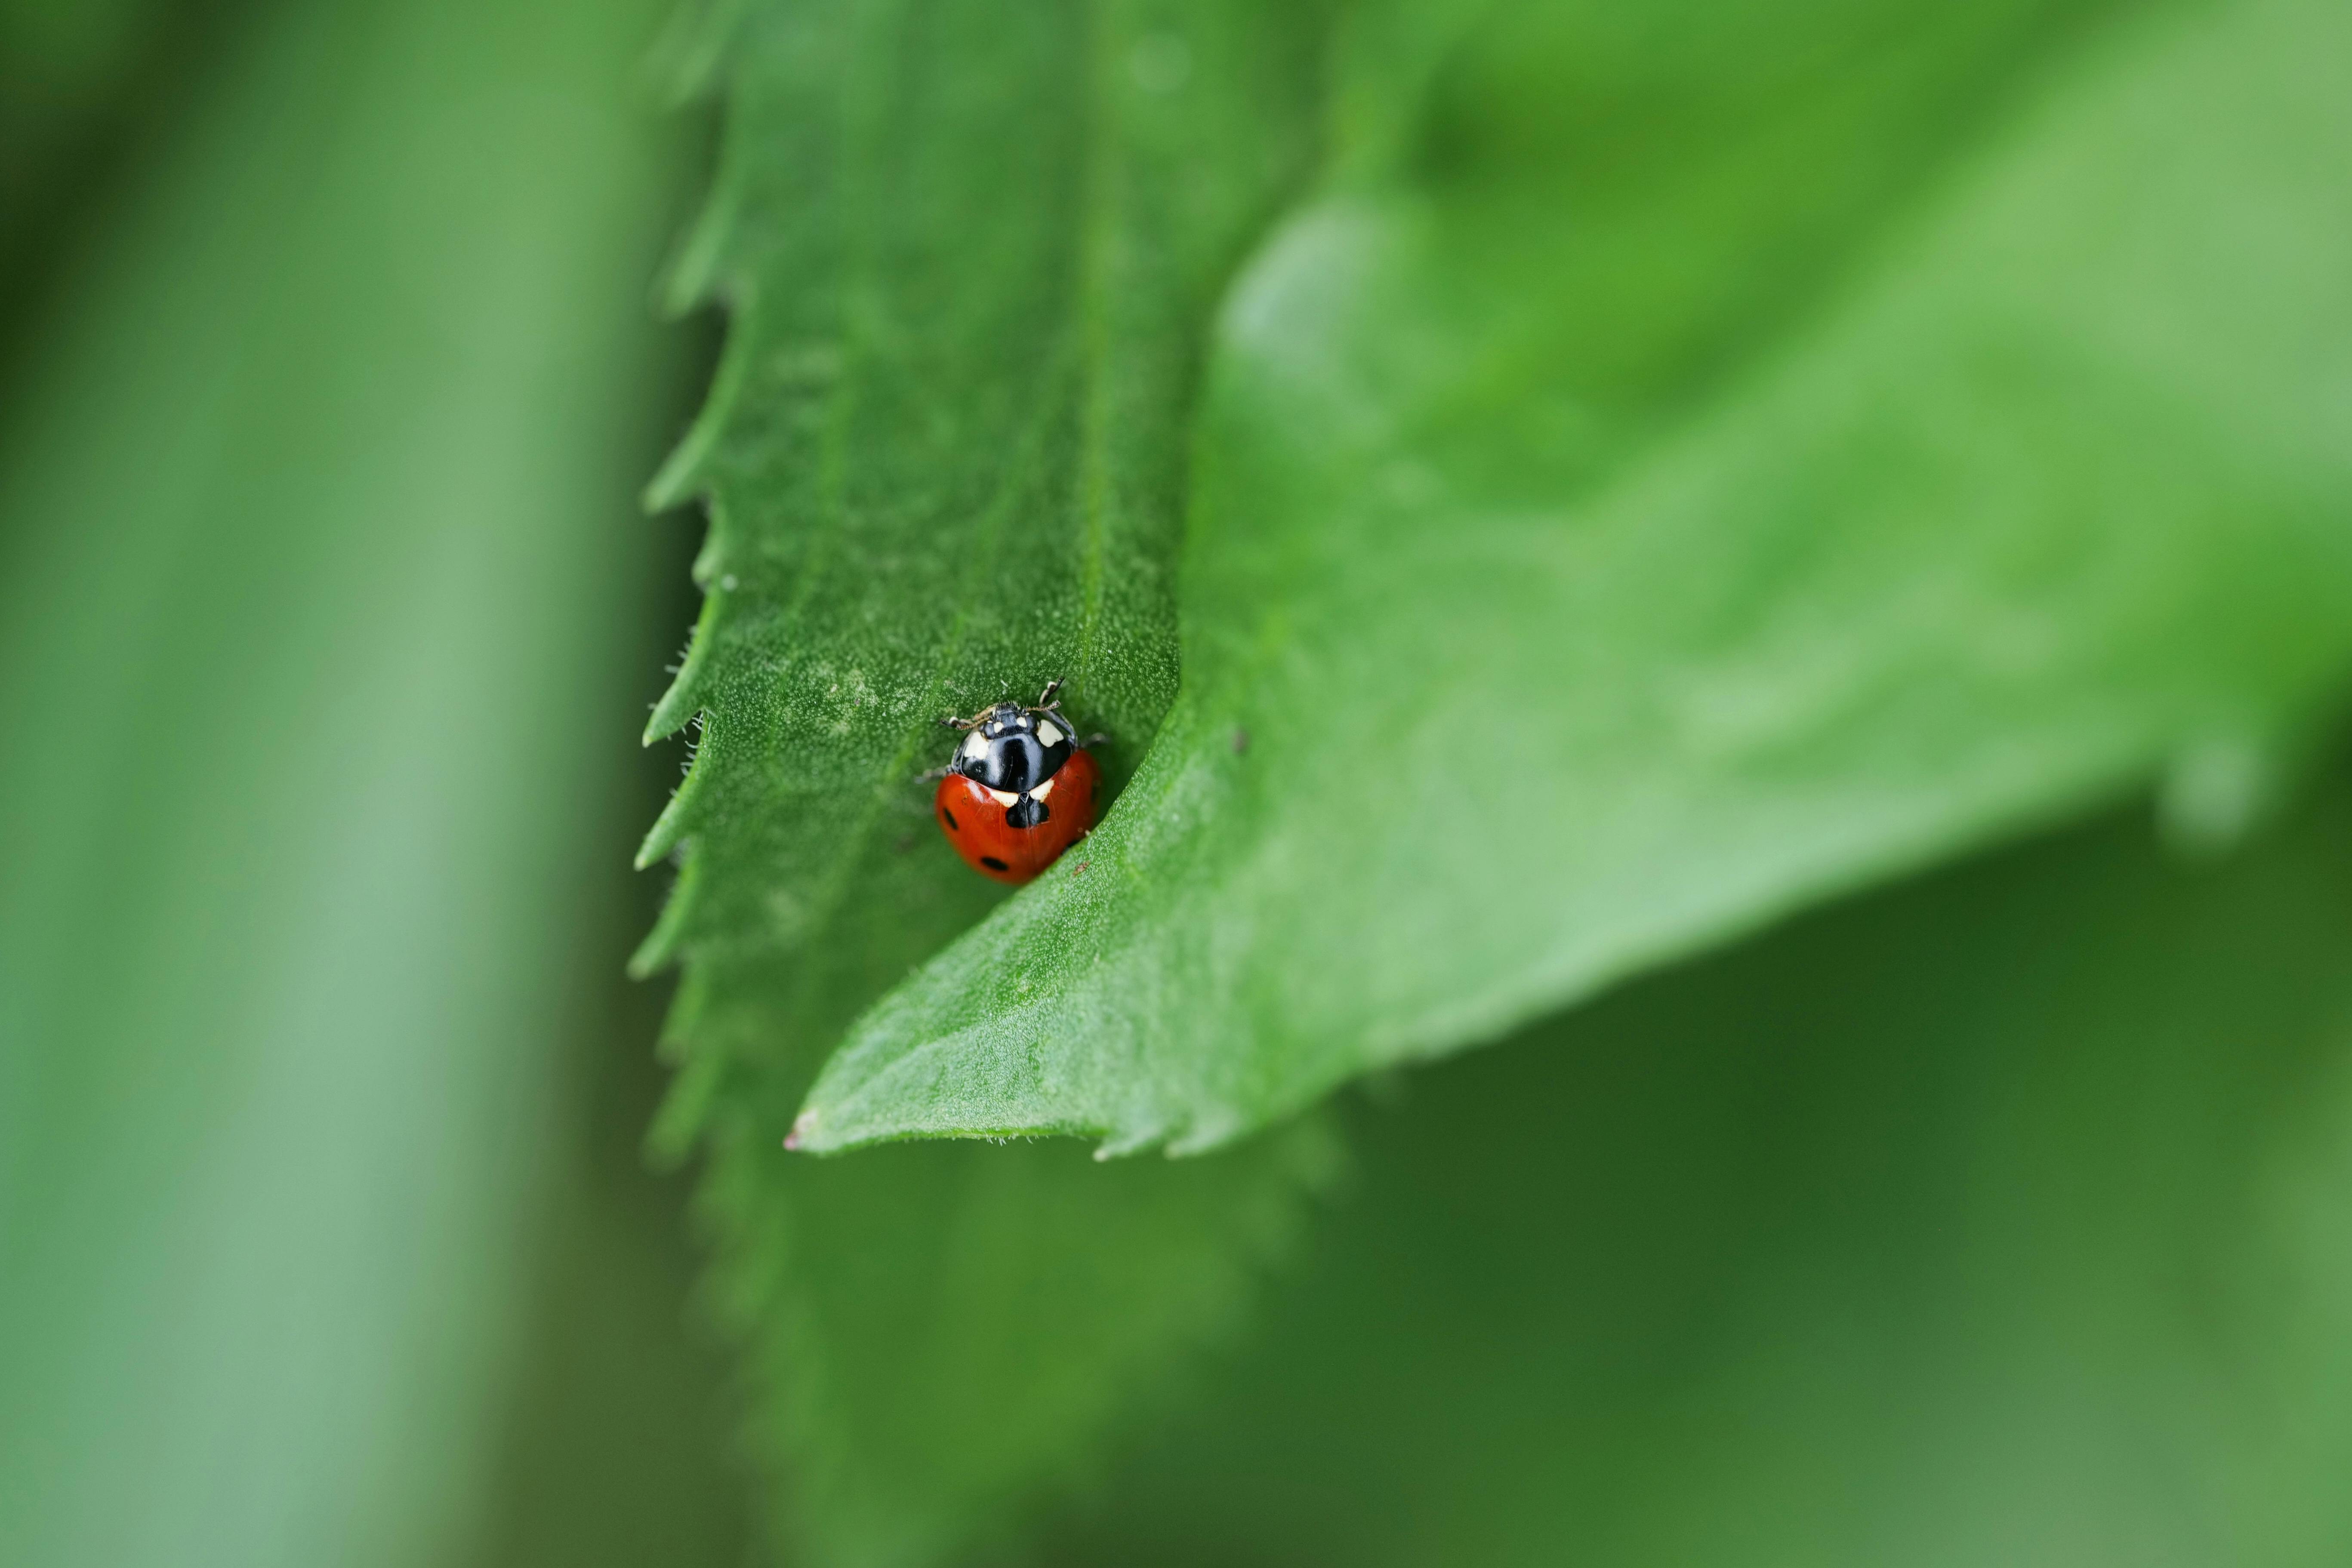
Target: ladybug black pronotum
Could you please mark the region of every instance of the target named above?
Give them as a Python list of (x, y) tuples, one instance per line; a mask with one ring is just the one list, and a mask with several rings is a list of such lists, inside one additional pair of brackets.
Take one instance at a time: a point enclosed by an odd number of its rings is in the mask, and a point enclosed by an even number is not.
[(968, 720), (950, 716), (940, 722), (966, 734), (938, 785), (934, 812), (946, 837), (964, 860), (983, 874), (1007, 883), (1024, 883), (1035, 878), (1092, 826), (1099, 770), (1061, 710), (1055, 696), (1064, 682), (1050, 682), (1034, 707), (1003, 701)]

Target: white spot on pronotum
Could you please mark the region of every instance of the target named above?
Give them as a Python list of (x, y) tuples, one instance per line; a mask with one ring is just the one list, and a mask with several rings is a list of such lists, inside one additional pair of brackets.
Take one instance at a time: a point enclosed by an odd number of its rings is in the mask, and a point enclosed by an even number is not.
[(991, 789), (986, 792), (997, 805), (1009, 809), (1015, 804), (1019, 797), (1015, 794)]
[(961, 749), (965, 756), (976, 759), (985, 755), (989, 746), (984, 736), (977, 732), (973, 732), (967, 737)]
[(1036, 730), (1037, 739), (1048, 748), (1060, 744), (1065, 738), (1064, 733), (1049, 721), (1040, 721)]

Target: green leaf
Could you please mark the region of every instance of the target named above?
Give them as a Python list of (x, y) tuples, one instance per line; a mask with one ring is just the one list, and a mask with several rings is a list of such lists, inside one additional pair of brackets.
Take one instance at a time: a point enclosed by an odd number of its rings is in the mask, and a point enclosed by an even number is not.
[(614, 748), (651, 548), (628, 503), (676, 384), (643, 308), (680, 160), (636, 98), (636, 65), (656, 18), (635, 0), (373, 0), (257, 8), (52, 317), (0, 431), (0, 1555), (12, 1563), (120, 1568), (415, 1568), (448, 1562), (467, 1535), (546, 1188), (550, 1130), (571, 1106), (562, 1052), (581, 977), (609, 960), (596, 848), (623, 829), (627, 753)]
[[(448, 1568), (756, 1568), (756, 1488), (737, 1436), (740, 1412), (726, 1346), (698, 1291), (705, 1258), (691, 1227), (685, 1173), (649, 1169), (644, 1138), (670, 1076), (646, 1047), (656, 1036), (668, 989), (628, 980), (621, 962), (655, 914), (662, 891), (610, 854), (595, 858), (604, 905), (599, 953), (575, 974), (581, 1025), (568, 1033), (564, 1076), (576, 1088), (573, 1112), (559, 1131), (549, 1201), (534, 1220), (534, 1272), (511, 1360), (497, 1452), (484, 1466), (484, 1510), (468, 1552), (444, 1561)], [(665, 537), (640, 584), (656, 589), (663, 614), (643, 619), (635, 670), (639, 702), (653, 695), (686, 596), (686, 537)], [(628, 709), (615, 702), (603, 715), (614, 762), (634, 761), (629, 817), (641, 826), (677, 782), (675, 763), (665, 754), (628, 754), (627, 735), (612, 723)], [(704, 388), (679, 377), (679, 409)]]
[(2242, 825), (2352, 658), (2351, 212), (2339, 197), (2352, 107), (2329, 63), (2352, 46), (2352, 12), (2307, 0), (2095, 10), (1762, 1), (1736, 6), (1502, 5), (1421, 72), (1365, 29), (1341, 98), (1373, 102), (1426, 76), (1410, 132), (1367, 132), (1325, 193), (1265, 247), (1224, 314), (1202, 425), (1184, 576), (1186, 689), (1142, 770), (1087, 847), (896, 991), (862, 1021), (810, 1095), (803, 1141), (821, 1151), (906, 1135), (1070, 1131), (1201, 1149), (1300, 1107), (1357, 1072), (1486, 1040), (1612, 979), (1822, 898), (2099, 800), (2175, 762), (2182, 833), (2222, 837)]
[(931, 822), (922, 771), (946, 759), (939, 715), (1066, 677), (1071, 714), (1112, 737), (1099, 754), (1123, 781), (1177, 689), (1172, 569), (1200, 352), (1229, 275), (1306, 171), (1316, 118), (1319, 9), (1236, 1), (1011, 5), (971, 0), (822, 0), (731, 6), (713, 46), (728, 115), (718, 188), (673, 281), (675, 303), (716, 297), (732, 319), (709, 407), (653, 489), (656, 502), (706, 497), (712, 526), (696, 572), (709, 595), (690, 649), (648, 735), (701, 721), (690, 776), (647, 840), (646, 859), (683, 849), (680, 881), (639, 967), (682, 959), (687, 972), (667, 1038), (682, 1068), (656, 1140), (672, 1152), (707, 1138), (720, 1280), (757, 1373), (756, 1445), (790, 1479), (782, 1528), (795, 1547), (827, 1563), (928, 1562), (1011, 1517), (1184, 1347), (1216, 1329), (1329, 1163), (1327, 1135), (1307, 1127), (1210, 1170), (1106, 1171), (1064, 1149), (963, 1150), (822, 1170), (780, 1148), (814, 1068), (861, 1009), (1003, 897), (958, 861)]
[(1024, 1149), (926, 1144), (823, 1164), (781, 1154), (762, 1129), (716, 1139), (703, 1200), (723, 1229), (719, 1300), (748, 1348), (752, 1391), (761, 1405), (753, 1442), (792, 1486), (786, 1533), (799, 1558), (827, 1563), (915, 1563), (957, 1560), (1013, 1540), (1044, 1491), (1068, 1488), (1096, 1468), (1109, 1425), (1160, 1409), (1175, 1388), (1183, 1352), (1231, 1331), (1255, 1290), (1258, 1270), (1286, 1255), (1305, 1216), (1300, 1196), (1324, 1187), (1338, 1170), (1338, 1146), (1327, 1124), (1315, 1120), (1198, 1163), (1095, 1162), (1083, 1148), (1059, 1142)]
[(673, 280), (680, 302), (710, 294), (732, 310), (726, 357), (704, 417), (654, 486), (657, 502), (707, 497), (712, 529), (696, 574), (711, 595), (687, 663), (647, 731), (658, 738), (699, 714), (704, 725), (692, 776), (646, 845), (648, 861), (690, 839), (691, 868), (648, 959), (793, 950), (870, 904), (908, 911), (928, 934), (953, 931), (986, 904), (987, 885), (943, 876), (944, 846), (900, 839), (929, 815), (915, 776), (943, 752), (938, 717), (1066, 677), (1070, 711), (1107, 728), (1114, 775), (1139, 755), (1177, 687), (1171, 568), (1181, 497), (1183, 423), (1209, 311), (1244, 247), (1302, 168), (1312, 115), (1313, 9), (1267, 11), (1238, 0), (1211, 5), (1016, 6), (958, 0), (862, 4), (750, 6), (730, 47), (728, 140), (715, 197)]
[(1078, 1564), (1278, 1563), (1654, 1565), (2109, 1565), (2341, 1563), (2352, 1536), (2352, 1283), (2342, 1239), (2352, 1224), (2352, 773), (2335, 770), (2316, 807), (2219, 871), (2158, 856), (2138, 811), (1828, 911), (1733, 952), (1660, 975), (1492, 1050), (1402, 1078), (1381, 1099), (1342, 1100), (1357, 1163), (1352, 1196), (1273, 1296), (1250, 1352), (1202, 1385), (1181, 1422), (1122, 1462), (1044, 1561)]

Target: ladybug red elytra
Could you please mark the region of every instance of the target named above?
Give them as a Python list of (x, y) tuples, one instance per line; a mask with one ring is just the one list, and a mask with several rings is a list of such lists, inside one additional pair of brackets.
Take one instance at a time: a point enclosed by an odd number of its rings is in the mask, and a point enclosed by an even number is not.
[(1055, 698), (1063, 681), (1050, 682), (1034, 707), (1002, 701), (969, 720), (947, 717), (941, 722), (966, 734), (938, 785), (934, 805), (942, 831), (968, 865), (996, 880), (1017, 884), (1032, 880), (1092, 827), (1099, 769), (1085, 748), (1095, 738), (1080, 741)]

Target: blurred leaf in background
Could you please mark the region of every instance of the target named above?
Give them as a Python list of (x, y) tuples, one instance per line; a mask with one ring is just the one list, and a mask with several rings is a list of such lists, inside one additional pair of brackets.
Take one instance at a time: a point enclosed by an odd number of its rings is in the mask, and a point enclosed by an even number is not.
[(1682, 967), (1486, 1051), (1343, 1103), (1359, 1168), (1354, 1200), (1322, 1227), (1254, 1345), (1064, 1525), (1052, 1561), (1072, 1563), (1628, 1564), (2320, 1567), (2352, 1553), (2352, 770), (2335, 768), (2306, 811), (2218, 870), (2160, 854), (2140, 809), (1832, 909), (1727, 954)]
[[(742, 1412), (726, 1386), (724, 1341), (705, 1305), (691, 1299), (702, 1258), (686, 1222), (683, 1176), (650, 1169), (643, 1142), (666, 1077), (650, 1052), (667, 988), (633, 984), (622, 973), (624, 957), (655, 911), (654, 886), (640, 878), (612, 888), (594, 956), (602, 973), (583, 976), (583, 997), (594, 1005), (599, 979), (611, 1000), (569, 1042), (559, 1101), (567, 1112), (552, 1149), (552, 1190), (533, 1222), (524, 1313), (512, 1363), (500, 1370), (509, 1397), (482, 1479), (485, 1511), (470, 1551), (453, 1554), (469, 1568), (742, 1568), (756, 1561), (753, 1477), (736, 1439)], [(655, 808), (677, 775), (668, 754), (636, 753), (657, 763), (634, 799)], [(659, 563), (683, 586), (684, 552)], [(617, 727), (609, 734), (616, 751), (633, 749), (634, 737)], [(614, 884), (631, 874), (617, 857), (604, 868)], [(658, 650), (649, 647), (643, 669), (658, 675)], [(665, 623), (670, 633), (688, 619), (684, 612)]]
[(249, 0), (0, 0), (0, 363), (11, 362), (25, 322), (49, 295), (54, 274), (68, 269), (125, 168), (184, 107), (250, 5)]
[(678, 363), (648, 324), (645, 291), (690, 162), (648, 110), (637, 71), (656, 16), (638, 0), (514, 3), (263, 6), (228, 35), (185, 110), (23, 335), (0, 455), (0, 1559), (29, 1568), (440, 1563), (475, 1550), (535, 1277), (550, 1268), (551, 1176), (570, 1173), (585, 1042), (614, 1046), (615, 932), (630, 908), (609, 869), (635, 793), (616, 730), (640, 681), (658, 553), (626, 500), (673, 418)]

